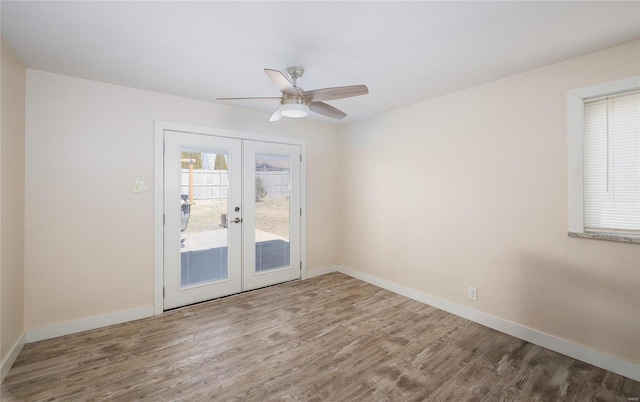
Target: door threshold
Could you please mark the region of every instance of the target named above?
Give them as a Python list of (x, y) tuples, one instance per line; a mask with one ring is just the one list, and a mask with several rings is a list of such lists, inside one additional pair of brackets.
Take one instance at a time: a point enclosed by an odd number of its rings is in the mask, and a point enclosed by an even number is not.
[(247, 293), (254, 292), (261, 290), (278, 286), (295, 282), (303, 280), (301, 278), (261, 287), (232, 294), (218, 297), (186, 305), (168, 309), (163, 310), (163, 313), (171, 312), (195, 306), (209, 303), (217, 301), (223, 299), (231, 298), (235, 296), (239, 296)]

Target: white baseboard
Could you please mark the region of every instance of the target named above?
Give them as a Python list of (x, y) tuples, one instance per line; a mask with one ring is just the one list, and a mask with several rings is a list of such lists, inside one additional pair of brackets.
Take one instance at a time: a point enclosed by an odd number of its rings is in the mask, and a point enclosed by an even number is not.
[(330, 273), (336, 272), (339, 270), (339, 266), (335, 265), (331, 266), (328, 266), (319, 268), (309, 269), (307, 271), (307, 278), (311, 278), (323, 275)]
[(615, 357), (594, 350), (561, 338), (470, 308), (384, 279), (338, 265), (337, 271), (401, 295), (429, 305), (493, 329), (579, 360), (640, 382), (640, 365)]
[(106, 314), (88, 317), (75, 321), (51, 325), (27, 330), (26, 335), (26, 339), (27, 343), (43, 340), (65, 335), (122, 323), (138, 319), (150, 317), (154, 315), (154, 306), (147, 306), (134, 309), (127, 310)]
[(3, 381), (25, 344), (26, 338), (26, 333), (23, 332), (22, 334), (14, 344), (10, 350), (10, 351), (2, 363), (0, 369), (0, 383)]

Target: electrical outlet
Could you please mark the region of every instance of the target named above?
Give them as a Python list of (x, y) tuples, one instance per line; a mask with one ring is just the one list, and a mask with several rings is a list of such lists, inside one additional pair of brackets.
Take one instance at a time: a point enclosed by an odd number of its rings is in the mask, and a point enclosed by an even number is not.
[(476, 287), (470, 287), (472, 286), (468, 287), (468, 298), (472, 300), (477, 301), (478, 299), (478, 292)]

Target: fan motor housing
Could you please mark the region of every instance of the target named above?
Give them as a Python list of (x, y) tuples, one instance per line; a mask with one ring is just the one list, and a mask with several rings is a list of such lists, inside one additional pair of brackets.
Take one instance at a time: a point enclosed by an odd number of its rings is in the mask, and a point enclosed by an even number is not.
[(310, 103), (305, 97), (301, 96), (296, 96), (285, 94), (283, 94), (281, 104), (303, 104), (308, 106)]

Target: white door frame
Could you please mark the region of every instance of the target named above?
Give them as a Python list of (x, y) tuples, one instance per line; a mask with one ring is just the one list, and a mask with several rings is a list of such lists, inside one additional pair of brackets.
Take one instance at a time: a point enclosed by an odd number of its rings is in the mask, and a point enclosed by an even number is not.
[(302, 281), (307, 278), (306, 239), (306, 145), (304, 140), (286, 137), (281, 137), (198, 126), (160, 121), (155, 121), (154, 146), (154, 282), (154, 315), (159, 315), (163, 313), (164, 260), (163, 249), (164, 226), (163, 222), (164, 200), (164, 130), (197, 134), (276, 143), (296, 145), (300, 146), (302, 156), (300, 182), (302, 215), (301, 220), (300, 237), (301, 245), (300, 254), (302, 265), (300, 276)]

